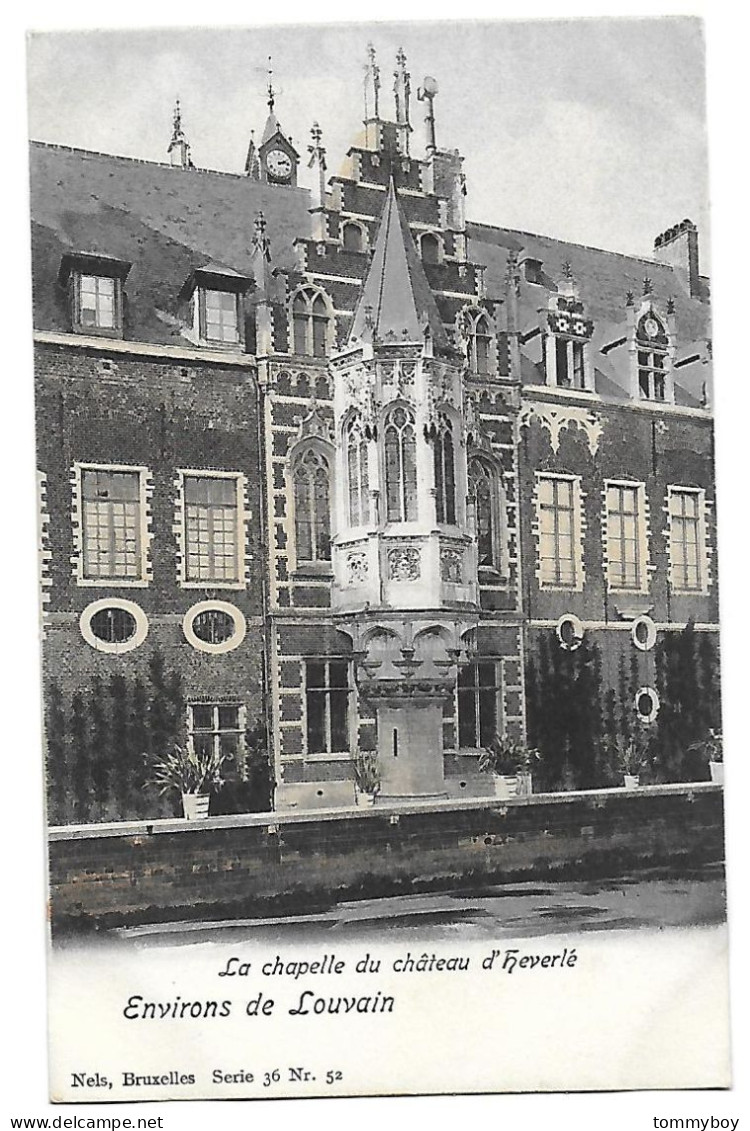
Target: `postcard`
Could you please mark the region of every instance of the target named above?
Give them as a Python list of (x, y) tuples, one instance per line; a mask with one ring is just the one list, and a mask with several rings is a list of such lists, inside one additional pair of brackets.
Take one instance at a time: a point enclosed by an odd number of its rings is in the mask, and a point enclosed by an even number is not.
[(721, 1088), (730, 1086), (712, 335), (702, 24), (688, 18), (470, 22), (432, 23), (33, 33), (28, 45), (36, 441), (50, 938), (48, 962), (50, 1100), (62, 1102)]

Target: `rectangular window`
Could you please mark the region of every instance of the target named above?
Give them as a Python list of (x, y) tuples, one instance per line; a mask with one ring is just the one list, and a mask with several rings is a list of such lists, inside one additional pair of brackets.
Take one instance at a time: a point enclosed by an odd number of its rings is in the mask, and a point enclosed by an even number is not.
[(142, 518), (141, 471), (83, 468), (81, 472), (81, 514), (83, 565), (82, 576), (88, 580), (141, 580), (143, 574), (141, 522)]
[(665, 355), (662, 353), (638, 350), (638, 365), (639, 387), (641, 399), (664, 402), (665, 398)]
[(242, 724), (242, 708), (237, 703), (202, 703), (190, 705), (188, 714), (189, 738), (197, 756), (207, 756), (212, 753), (227, 756), (229, 761), (222, 769), (222, 776), (227, 777), (232, 771), (244, 777), (244, 748)]
[(305, 664), (305, 690), (307, 751), (308, 755), (347, 752), (350, 746), (349, 731), (349, 663), (345, 660), (321, 660), (309, 660)]
[(239, 526), (240, 506), (240, 485), (238, 476), (217, 476), (185, 474), (183, 481), (184, 502), (185, 580), (209, 584), (239, 583), (241, 579), (241, 539)]
[(79, 278), (79, 322), (82, 327), (98, 329), (115, 329), (117, 324), (116, 311), (116, 280), (112, 277), (81, 274)]
[(540, 476), (538, 480), (538, 507), (540, 582), (543, 587), (573, 588), (577, 585), (579, 571), (578, 500), (579, 482), (575, 479), (564, 477)]
[(459, 745), (461, 749), (479, 749), (488, 746), (493, 740), (498, 729), (497, 707), (499, 687), (498, 678), (498, 664), (491, 659), (471, 664), (459, 670), (458, 679), (458, 717)]
[(573, 385), (576, 390), (584, 390), (586, 386), (585, 375), (585, 346), (583, 342), (573, 342), (572, 348), (573, 358)]
[(606, 526), (609, 588), (640, 591), (643, 587), (645, 564), (644, 559), (643, 504), (641, 485), (606, 484), (607, 521)]
[(704, 520), (702, 510), (702, 491), (670, 487), (669, 493), (670, 541), (670, 558), (673, 589), (686, 592), (700, 592), (703, 588), (703, 559), (705, 548)]
[(202, 336), (205, 340), (225, 344), (236, 344), (240, 341), (238, 309), (238, 298), (237, 293), (205, 289), (202, 291), (203, 319)]
[(568, 367), (568, 340), (557, 336), (555, 340), (556, 364), (556, 382), (559, 387), (570, 387), (571, 382)]

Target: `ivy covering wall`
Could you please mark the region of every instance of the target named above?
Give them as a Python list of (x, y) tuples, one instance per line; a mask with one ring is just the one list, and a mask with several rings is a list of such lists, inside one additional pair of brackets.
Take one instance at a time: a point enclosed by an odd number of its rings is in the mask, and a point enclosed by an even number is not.
[(602, 654), (599, 644), (587, 633), (579, 647), (571, 652), (561, 647), (554, 630), (540, 634), (526, 666), (527, 734), (529, 744), (540, 751), (542, 758), (535, 770), (535, 789), (546, 790), (606, 787), (621, 784), (620, 753), (633, 741), (644, 759), (643, 780), (657, 782), (707, 780), (707, 760), (696, 746), (711, 730), (721, 730), (721, 715), (718, 644), (715, 634), (697, 633), (690, 623), (684, 630), (664, 634), (655, 649), (656, 687), (661, 706), (655, 721), (647, 726), (637, 719), (634, 707), (635, 694), (643, 681), (639, 674), (637, 653), (623, 651), (616, 665), (616, 679), (607, 687), (602, 679)]
[[(45, 724), (47, 755), (48, 823), (54, 825), (171, 817), (181, 814), (181, 799), (176, 793), (162, 794), (150, 783), (153, 758), (173, 745), (186, 742), (186, 703), (180, 673), (168, 669), (162, 653), (152, 652), (145, 677), (114, 674), (108, 679), (93, 678), (89, 689), (66, 698), (57, 679), (47, 682)], [(246, 734), (247, 781), (230, 780), (212, 800), (212, 813), (268, 810), (270, 806), (270, 777), (265, 747), (265, 726), (256, 724)]]

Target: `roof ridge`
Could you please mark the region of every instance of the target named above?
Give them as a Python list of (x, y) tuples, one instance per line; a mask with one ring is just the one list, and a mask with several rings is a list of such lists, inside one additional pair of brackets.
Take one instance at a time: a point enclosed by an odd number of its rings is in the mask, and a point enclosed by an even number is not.
[[(567, 246), (636, 261), (650, 265), (655, 265), (673, 270), (673, 265), (657, 258), (587, 244), (547, 234), (532, 232), (495, 225), (482, 221), (475, 221), (467, 218), (466, 227), (483, 228), (490, 231), (501, 232), (513, 235), (527, 237), (532, 239), (552, 241)], [(471, 239), (471, 234), (467, 233)]]

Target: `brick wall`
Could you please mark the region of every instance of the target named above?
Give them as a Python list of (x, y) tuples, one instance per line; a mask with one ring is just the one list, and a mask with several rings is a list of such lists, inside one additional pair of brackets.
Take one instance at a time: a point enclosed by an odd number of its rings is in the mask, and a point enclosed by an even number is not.
[(245, 915), (256, 916), (328, 904), (339, 898), (363, 897), (548, 877), (622, 875), (630, 869), (649, 865), (694, 865), (723, 859), (722, 789), (708, 784), (657, 787), (636, 792), (616, 791), (537, 796), (500, 803), (486, 800), (378, 808), (354, 812), (210, 818), (198, 825), (181, 821), (102, 828), (51, 829), (49, 850), (52, 917), (55, 928)]

